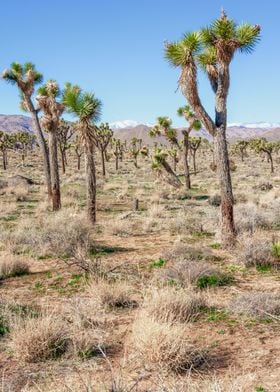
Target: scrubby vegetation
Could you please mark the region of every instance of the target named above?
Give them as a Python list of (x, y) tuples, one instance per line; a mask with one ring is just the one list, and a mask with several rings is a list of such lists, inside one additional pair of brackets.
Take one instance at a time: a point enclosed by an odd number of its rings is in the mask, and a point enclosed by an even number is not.
[[(53, 79), (42, 85), (42, 76), (31, 63), (13, 64), (3, 72), (3, 78), (19, 88), (23, 108), (33, 116), (36, 139), (27, 132), (0, 133), (0, 149), (3, 165), (0, 181), (0, 363), (3, 374), (2, 391), (121, 391), (182, 392), (278, 390), (280, 381), (278, 372), (280, 303), (279, 289), (280, 253), (280, 185), (278, 152), (280, 144), (262, 139), (236, 141), (234, 145), (227, 145), (225, 129), (230, 64), (236, 51), (251, 51), (259, 39), (260, 27), (244, 24), (238, 26), (223, 13), (209, 28), (185, 35), (181, 41), (166, 44), (165, 53), (168, 60), (181, 69), (179, 85), (188, 102), (177, 111), (188, 123), (188, 129), (175, 130), (169, 117), (160, 117), (151, 129), (148, 144), (134, 135), (128, 140), (119, 139), (107, 123), (98, 124), (101, 114), (102, 102), (94, 95), (69, 82), (62, 91)], [(201, 104), (197, 89), (197, 70), (199, 66), (206, 72), (216, 97), (216, 119), (212, 120)], [(75, 116), (77, 122), (62, 120), (64, 110)], [(203, 127), (209, 133), (209, 140), (194, 134)], [(267, 182), (268, 167), (272, 175)], [(259, 159), (265, 154), (267, 161)]]

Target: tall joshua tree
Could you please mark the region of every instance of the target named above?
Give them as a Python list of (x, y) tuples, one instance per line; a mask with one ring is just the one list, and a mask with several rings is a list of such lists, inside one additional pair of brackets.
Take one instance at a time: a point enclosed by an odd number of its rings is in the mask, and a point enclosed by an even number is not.
[(190, 148), (189, 137), (190, 139), (190, 134), (192, 130), (200, 130), (201, 128), (201, 123), (197, 118), (194, 113), (191, 109), (190, 106), (186, 105), (187, 106), (181, 107), (177, 110), (177, 114), (184, 117), (188, 123), (189, 124), (188, 128), (183, 130), (182, 132), (183, 136), (183, 142), (184, 168), (185, 184), (187, 189), (191, 189), (190, 170), (189, 171), (188, 157)]
[(196, 160), (196, 155), (197, 151), (201, 145), (202, 139), (201, 137), (191, 137), (190, 140), (190, 148), (193, 161), (193, 165), (194, 175), (198, 174), (197, 173)]
[(51, 177), (52, 191), (52, 203), (53, 211), (59, 210), (61, 207), (60, 185), (59, 172), (57, 150), (57, 130), (60, 117), (64, 110), (64, 105), (56, 100), (60, 93), (58, 85), (55, 81), (51, 80), (38, 89), (38, 94), (36, 98), (37, 103), (43, 114), (40, 120), (40, 123), (43, 129), (46, 130), (49, 136), (49, 153)]
[(13, 135), (11, 135), (3, 131), (0, 131), (0, 150), (2, 154), (3, 170), (7, 170), (8, 162), (8, 149), (12, 147), (14, 142), (14, 138)]
[[(174, 66), (182, 68), (179, 80), (179, 85), (183, 94), (191, 107), (208, 132), (214, 139), (218, 173), (221, 192), (221, 223), (222, 245), (228, 248), (235, 243), (236, 234), (233, 211), (233, 196), (226, 139), (227, 115), (227, 100), (230, 83), (230, 64), (236, 52), (251, 53), (260, 37), (260, 26), (247, 24), (236, 25), (234, 21), (228, 18), (223, 9), (220, 17), (209, 26), (198, 31), (185, 34), (181, 40), (173, 43), (166, 43), (165, 54), (168, 61)], [(198, 91), (197, 70), (199, 65), (206, 72), (215, 96), (215, 119), (212, 119), (202, 104)]]
[(109, 144), (109, 143), (113, 136), (113, 132), (110, 128), (108, 123), (104, 124), (103, 123), (98, 127), (96, 127), (95, 133), (96, 141), (96, 145), (99, 150), (101, 154), (102, 168), (102, 175), (104, 176), (106, 175), (105, 160), (106, 150)]
[(38, 72), (35, 67), (32, 63), (29, 62), (22, 65), (18, 63), (12, 63), (9, 69), (5, 69), (2, 74), (2, 78), (8, 82), (15, 85), (18, 87), (22, 98), (21, 105), (23, 109), (31, 113), (33, 121), (37, 139), (40, 147), (43, 158), (43, 162), (46, 182), (47, 187), (49, 196), (51, 196), (52, 189), (51, 184), (51, 179), (49, 158), (47, 145), (41, 128), (38, 115), (38, 111), (35, 107), (32, 98), (34, 91), (35, 86), (40, 83), (41, 83), (43, 78), (41, 73)]
[(62, 171), (63, 175), (66, 171), (67, 159), (66, 151), (70, 148), (71, 144), (71, 140), (76, 130), (72, 123), (64, 120), (65, 119), (61, 119), (59, 122), (57, 130), (57, 140), (61, 158)]
[(151, 137), (160, 136), (164, 136), (166, 139), (171, 145), (171, 147), (176, 147), (180, 150), (180, 147), (177, 136), (177, 131), (176, 129), (172, 127), (172, 120), (169, 118), (165, 116), (161, 116), (157, 118), (157, 122), (155, 126), (151, 129), (149, 134)]
[(78, 117), (77, 129), (80, 135), (80, 139), (84, 146), (86, 161), (87, 194), (87, 212), (89, 220), (94, 224), (96, 221), (96, 170), (94, 156), (95, 134), (95, 123), (101, 118), (101, 109), (102, 105), (100, 100), (95, 97), (93, 93), (87, 92), (83, 92), (79, 86), (67, 83), (63, 93), (63, 102), (70, 113), (72, 113)]

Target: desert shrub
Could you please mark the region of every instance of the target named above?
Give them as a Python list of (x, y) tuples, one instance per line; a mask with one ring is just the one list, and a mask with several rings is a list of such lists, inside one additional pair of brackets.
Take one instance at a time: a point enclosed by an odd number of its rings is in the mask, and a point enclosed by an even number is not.
[(24, 321), (23, 323), (19, 323), (13, 327), (10, 337), (11, 339), (11, 347), (14, 353), (15, 357), (24, 362), (29, 363), (43, 362), (49, 360), (53, 360), (58, 358), (65, 353), (69, 343), (69, 336), (67, 326), (59, 319), (52, 315), (39, 318), (31, 318)]
[(132, 331), (132, 344), (134, 351), (141, 361), (150, 367), (154, 367), (158, 370), (163, 369), (180, 373), (192, 369), (200, 367), (207, 360), (207, 350), (203, 348), (194, 346), (188, 339), (189, 331), (187, 327), (182, 324), (178, 324), (162, 323), (148, 317), (144, 313), (140, 313), (133, 324)]
[(247, 267), (268, 266), (273, 264), (271, 249), (271, 242), (266, 239), (255, 236), (251, 237), (243, 236), (240, 240), (240, 247), (238, 251), (239, 260)]
[(39, 317), (40, 311), (37, 307), (19, 303), (15, 301), (10, 301), (2, 299), (0, 302), (0, 336), (2, 336), (9, 332), (13, 326), (15, 324), (26, 318), (34, 318)]
[(204, 275), (199, 277), (196, 282), (196, 286), (201, 289), (208, 287), (215, 286), (224, 286), (229, 284), (233, 282), (233, 277), (229, 275), (221, 273), (216, 273), (214, 274), (208, 275)]
[(272, 245), (272, 254), (278, 261), (280, 258), (280, 242), (274, 242)]
[(171, 234), (184, 234), (188, 233), (190, 234), (194, 233), (203, 232), (203, 223), (201, 219), (199, 220), (194, 216), (189, 214), (185, 214), (181, 212), (181, 213), (174, 216), (168, 220), (168, 227)]
[(247, 232), (253, 233), (259, 228), (271, 228), (274, 224), (276, 219), (275, 213), (271, 210), (263, 210), (259, 208), (255, 205), (251, 203), (247, 203), (245, 204), (240, 204), (235, 207), (235, 217), (236, 229), (238, 233), (242, 233)]
[(190, 291), (192, 290), (187, 291), (183, 289), (179, 289), (172, 287), (168, 287), (155, 290), (146, 295), (144, 300), (143, 307), (148, 315), (157, 321), (170, 323), (177, 322), (187, 322), (194, 321), (199, 315), (202, 310), (207, 306), (204, 298), (200, 294)]
[(87, 220), (83, 214), (75, 214), (65, 209), (53, 214), (40, 217), (34, 221), (34, 217), (21, 221), (15, 228), (8, 231), (3, 230), (0, 234), (0, 241), (7, 243), (14, 253), (27, 252), (39, 256), (70, 257), (74, 255), (78, 246), (88, 247), (90, 243), (90, 238), (91, 228)]
[(251, 292), (247, 293), (238, 295), (234, 298), (230, 304), (230, 309), (237, 313), (243, 314), (257, 318), (261, 318), (263, 319), (268, 318), (271, 316), (280, 316), (280, 295), (278, 292), (277, 294), (266, 292)]
[(136, 223), (130, 220), (129, 221), (125, 220), (124, 220), (120, 217), (121, 218), (116, 218), (114, 221), (110, 222), (110, 226), (108, 228), (110, 233), (113, 235), (120, 237), (126, 237), (135, 235), (139, 234), (139, 228), (137, 224), (137, 221)]
[(0, 263), (0, 280), (3, 279), (10, 277), (15, 277), (27, 274), (29, 273), (29, 264), (18, 256), (15, 256), (7, 253), (2, 255), (1, 254)]
[(267, 182), (263, 182), (261, 183), (260, 183), (254, 186), (253, 187), (254, 190), (268, 191), (272, 189), (273, 189), (273, 185), (271, 183)]
[(97, 281), (99, 282), (94, 282), (90, 285), (88, 289), (88, 293), (94, 297), (102, 306), (109, 308), (129, 308), (137, 306), (137, 302), (133, 299), (132, 294), (132, 289), (127, 283), (123, 282), (110, 283), (105, 281)]
[(159, 273), (159, 277), (166, 282), (176, 284), (185, 287), (189, 286), (192, 284), (197, 285), (197, 283), (202, 277), (221, 276), (222, 274), (215, 268), (211, 265), (201, 261), (183, 260), (176, 263), (171, 267), (164, 270)]
[(161, 258), (162, 258), (167, 261), (177, 262), (186, 260), (193, 261), (198, 261), (210, 259), (213, 255), (211, 251), (208, 249), (193, 247), (180, 242), (178, 242), (172, 247), (163, 252)]
[(208, 199), (208, 203), (212, 206), (213, 206), (217, 207), (221, 205), (221, 196), (219, 194), (215, 194), (209, 197), (211, 198)]

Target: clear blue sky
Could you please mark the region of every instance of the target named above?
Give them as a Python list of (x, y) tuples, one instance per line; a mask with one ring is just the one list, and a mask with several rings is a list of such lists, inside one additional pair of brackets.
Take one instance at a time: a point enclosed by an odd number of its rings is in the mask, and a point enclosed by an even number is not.
[[(229, 122), (252, 122), (263, 121), (280, 122), (280, 52), (279, 48), (280, 28), (280, 0), (259, 1), (255, 0), (104, 0), (49, 0), (45, 1), (25, 0), (15, 0), (1, 4), (1, 47), (0, 64), (2, 69), (7, 68), (12, 61), (32, 61), (44, 75), (45, 79), (54, 78), (62, 85), (66, 81), (77, 83), (85, 89), (93, 91), (103, 102), (103, 121), (131, 119), (141, 122), (154, 122), (158, 115), (167, 115), (174, 119), (175, 124), (179, 125), (181, 120), (176, 118), (176, 109), (185, 102), (180, 92), (175, 93), (179, 72), (168, 65), (163, 56), (163, 40), (176, 40), (185, 32), (202, 27), (210, 22), (219, 14), (221, 6), (238, 22), (247, 21), (254, 24), (260, 24), (262, 28), (262, 41), (257, 47), (253, 55), (237, 55), (232, 65), (231, 86), (229, 101)], [(11, 114), (20, 113), (17, 89), (0, 81), (1, 101), (0, 113)], [(211, 111), (213, 106), (213, 97), (206, 79), (203, 75), (200, 84), (200, 90), (206, 107)]]

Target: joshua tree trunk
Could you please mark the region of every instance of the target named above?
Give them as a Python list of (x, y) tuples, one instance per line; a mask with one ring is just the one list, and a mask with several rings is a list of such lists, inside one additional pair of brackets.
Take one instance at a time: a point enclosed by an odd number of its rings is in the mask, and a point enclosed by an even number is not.
[(193, 155), (192, 153), (193, 159), (193, 165), (194, 175), (198, 174), (197, 173), (196, 164), (196, 154), (197, 150), (193, 150)]
[(220, 126), (222, 127), (217, 128), (217, 132), (214, 140), (216, 153), (216, 158), (217, 170), (219, 178), (221, 194), (221, 232), (222, 242), (226, 247), (234, 245), (236, 234), (234, 222), (233, 207), (234, 202), (233, 198), (231, 178), (230, 171), (228, 154), (225, 131), (225, 126)]
[(173, 165), (174, 171), (176, 174), (177, 166), (177, 157), (173, 157)]
[(85, 148), (85, 158), (86, 168), (87, 190), (87, 213), (89, 221), (94, 224), (96, 221), (96, 171), (94, 157), (94, 148), (90, 140), (86, 145)]
[(62, 166), (62, 171), (64, 175), (66, 171), (65, 164), (66, 162), (65, 151), (63, 150), (64, 149), (60, 147), (61, 162)]
[(271, 153), (268, 153), (269, 160), (271, 167), (271, 173), (274, 173), (274, 167), (272, 155)]
[(36, 109), (35, 109), (30, 97), (25, 97), (27, 104), (28, 107), (31, 113), (35, 128), (37, 138), (43, 157), (43, 163), (47, 188), (49, 197), (51, 197), (52, 193), (51, 177), (50, 170), (50, 166), (48, 150), (46, 142), (41, 128), (38, 116), (38, 113)]
[(181, 182), (178, 178), (167, 161), (163, 160), (161, 163), (162, 169), (159, 169), (158, 172), (159, 176), (165, 180), (165, 181), (171, 185), (176, 188), (180, 188), (182, 187), (182, 183)]
[(106, 173), (105, 164), (105, 157), (104, 150), (101, 149), (101, 153), (102, 165), (102, 174), (105, 178)]
[(183, 136), (183, 158), (184, 168), (185, 184), (187, 189), (191, 189), (191, 184), (189, 166), (188, 161), (189, 143), (189, 132), (185, 130), (183, 132), (182, 130)]
[(77, 157), (77, 169), (80, 170), (81, 164), (80, 165), (81, 160), (81, 156), (79, 154)]
[(115, 160), (115, 167), (117, 171), (119, 167), (118, 162), (118, 153), (116, 153)]
[(3, 163), (3, 170), (7, 170), (7, 169), (6, 154), (4, 149), (2, 153)]
[(59, 174), (58, 160), (57, 153), (57, 142), (56, 131), (54, 130), (49, 132), (49, 149), (50, 169), (51, 173), (52, 195), (52, 205), (53, 211), (58, 211), (61, 207), (60, 183)]

